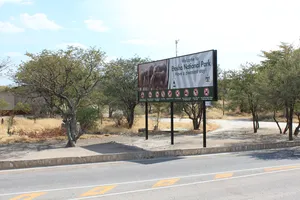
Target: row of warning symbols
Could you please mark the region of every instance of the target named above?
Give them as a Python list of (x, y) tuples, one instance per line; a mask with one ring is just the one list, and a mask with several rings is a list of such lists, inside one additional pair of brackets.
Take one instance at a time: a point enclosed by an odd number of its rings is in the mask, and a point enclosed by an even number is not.
[[(163, 89), (162, 91), (156, 91), (155, 94), (155, 98), (166, 98), (166, 93)], [(140, 95), (142, 99), (146, 98), (153, 98), (153, 92), (151, 91), (149, 91), (147, 97), (146, 96), (145, 92), (141, 92), (141, 94)], [(199, 92), (197, 88), (193, 89), (193, 96), (195, 96), (195, 97), (199, 96)], [(172, 90), (168, 90), (167, 94), (167, 98), (172, 98), (173, 96), (173, 92)], [(204, 88), (203, 94), (205, 95), (203, 96), (209, 96), (209, 88)], [(189, 97), (189, 89), (186, 89), (182, 92), (184, 93), (184, 97)], [(175, 96), (177, 97), (181, 97), (181, 92), (180, 90), (176, 90), (175, 92)]]

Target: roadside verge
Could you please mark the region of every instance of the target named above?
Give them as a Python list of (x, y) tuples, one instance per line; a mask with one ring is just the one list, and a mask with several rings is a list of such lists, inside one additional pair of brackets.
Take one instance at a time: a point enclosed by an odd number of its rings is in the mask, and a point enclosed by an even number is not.
[(246, 144), (233, 146), (217, 147), (200, 148), (190, 149), (162, 150), (164, 151), (146, 151), (122, 153), (107, 154), (87, 156), (69, 157), (58, 158), (40, 159), (26, 160), (4, 161), (0, 161), (0, 170), (9, 169), (31, 168), (36, 167), (54, 166), (63, 165), (81, 164), (88, 163), (106, 162), (113, 161), (125, 161), (147, 159), (165, 157), (189, 156), (194, 155), (198, 155), (218, 153), (234, 152), (269, 149), (284, 148), (300, 146), (300, 141), (287, 141), (283, 142), (272, 143), (262, 144)]

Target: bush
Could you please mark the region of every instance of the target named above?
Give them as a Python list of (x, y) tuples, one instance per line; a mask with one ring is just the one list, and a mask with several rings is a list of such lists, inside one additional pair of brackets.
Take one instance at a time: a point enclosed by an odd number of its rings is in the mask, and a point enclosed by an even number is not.
[(77, 120), (80, 124), (80, 126), (83, 131), (87, 130), (91, 130), (94, 129), (97, 124), (98, 123), (96, 123), (99, 118), (98, 111), (96, 108), (90, 107), (86, 107), (78, 109), (77, 114)]
[(123, 112), (121, 111), (118, 111), (114, 112), (112, 117), (114, 121), (116, 126), (118, 127), (122, 125), (123, 116)]

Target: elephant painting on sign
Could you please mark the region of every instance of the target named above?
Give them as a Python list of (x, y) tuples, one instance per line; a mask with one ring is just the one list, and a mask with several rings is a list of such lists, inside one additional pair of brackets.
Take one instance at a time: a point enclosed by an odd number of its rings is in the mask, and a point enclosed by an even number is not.
[(167, 89), (168, 83), (167, 68), (166, 64), (155, 65), (154, 67), (152, 75), (150, 79), (150, 89), (153, 90), (158, 90)]
[(152, 64), (150, 67), (141, 73), (139, 79), (140, 77), (139, 84), (140, 82), (140, 87), (144, 90), (148, 90), (150, 86), (150, 80), (153, 74), (153, 71), (154, 67)]

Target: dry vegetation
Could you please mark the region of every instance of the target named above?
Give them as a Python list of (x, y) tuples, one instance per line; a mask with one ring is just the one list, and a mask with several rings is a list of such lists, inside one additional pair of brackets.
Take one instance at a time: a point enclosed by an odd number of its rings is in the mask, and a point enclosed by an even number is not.
[[(51, 139), (60, 140), (66, 140), (66, 136), (65, 132), (61, 128), (61, 119), (39, 119), (34, 122), (34, 120), (19, 117), (15, 117), (15, 122), (11, 130), (13, 132), (12, 136), (7, 134), (7, 118), (5, 118), (5, 123), (0, 126), (0, 144), (4, 144), (24, 142), (34, 142), (43, 141)], [(144, 116), (137, 116), (134, 124), (132, 129), (128, 129), (125, 124), (120, 127), (116, 127), (115, 123), (113, 120), (106, 118), (104, 119), (102, 125), (99, 121), (96, 130), (93, 131), (99, 134), (86, 134), (80, 137), (82, 139), (86, 139), (93, 138), (102, 137), (103, 135), (108, 136), (111, 134), (117, 134), (136, 135), (138, 134), (138, 130), (145, 127), (145, 121)], [(192, 130), (192, 122), (188, 123), (186, 122), (175, 122), (174, 125), (175, 130), (178, 129), (185, 129)], [(170, 122), (160, 122), (159, 127), (160, 130), (170, 129)], [(207, 131), (215, 130), (218, 126), (214, 124), (207, 123)], [(149, 119), (149, 130), (153, 130), (155, 122)], [(184, 132), (181, 134), (188, 133), (198, 133), (202, 131), (200, 130), (198, 131), (190, 131)]]

